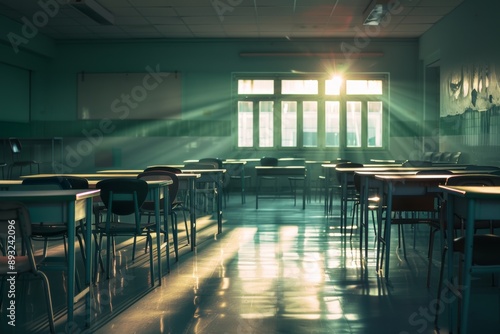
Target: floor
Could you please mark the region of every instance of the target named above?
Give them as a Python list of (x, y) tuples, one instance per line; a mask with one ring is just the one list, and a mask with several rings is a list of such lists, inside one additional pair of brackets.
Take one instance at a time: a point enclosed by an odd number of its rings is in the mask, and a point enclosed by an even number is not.
[[(148, 255), (142, 255), (132, 263), (129, 248), (126, 241), (118, 245), (117, 270), (109, 280), (102, 278), (94, 290), (95, 296), (92, 308), (93, 326), (90, 330), (84, 328), (81, 306), (76, 310), (75, 323), (68, 326), (64, 320), (64, 276), (57, 273), (49, 273), (57, 321), (57, 333), (148, 333), (199, 334), (346, 333), (434, 333), (434, 322), (439, 264), (439, 251), (434, 252), (431, 288), (426, 288), (428, 226), (406, 227), (406, 260), (401, 249), (397, 250), (397, 238), (393, 239), (393, 254), (390, 265), (391, 281), (377, 275), (375, 268), (374, 234), (371, 230), (369, 255), (365, 267), (360, 258), (358, 233), (339, 233), (338, 205), (332, 218), (325, 218), (323, 204), (313, 197), (305, 210), (293, 205), (293, 200), (281, 198), (260, 201), (257, 211), (253, 197), (248, 195), (246, 204), (242, 205), (237, 194), (232, 194), (224, 211), (223, 234), (217, 235), (215, 223), (210, 215), (199, 215), (198, 248), (192, 253), (186, 242), (185, 231), (180, 229), (181, 247), (179, 262), (171, 261), (170, 273), (163, 276), (161, 287), (149, 288)], [(471, 330), (476, 333), (500, 333), (500, 290), (491, 284), (491, 275), (475, 279), (472, 296), (474, 305), (471, 310)], [(5, 326), (6, 311), (3, 305), (1, 333), (18, 333), (47, 332), (47, 325), (38, 282), (30, 280), (20, 286), (23, 291), (22, 310), (18, 309), (16, 328)], [(446, 312), (440, 314), (440, 333), (448, 333)], [(416, 239), (415, 249), (413, 243), (414, 232)]]

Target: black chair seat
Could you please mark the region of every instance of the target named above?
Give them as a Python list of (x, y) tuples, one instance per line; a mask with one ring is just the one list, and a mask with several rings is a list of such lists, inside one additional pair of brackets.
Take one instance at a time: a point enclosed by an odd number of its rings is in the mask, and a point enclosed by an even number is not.
[[(500, 250), (500, 236), (489, 234), (484, 234), (480, 235), (474, 235), (474, 241), (473, 264), (480, 265), (500, 265), (500, 258), (498, 255), (498, 250)], [(455, 252), (464, 253), (465, 241), (465, 237), (461, 236), (463, 237), (456, 238), (453, 243), (453, 247)]]
[(51, 237), (62, 236), (66, 235), (68, 231), (66, 225), (56, 224), (33, 224), (32, 227), (32, 236), (35, 237), (40, 237), (44, 238)]

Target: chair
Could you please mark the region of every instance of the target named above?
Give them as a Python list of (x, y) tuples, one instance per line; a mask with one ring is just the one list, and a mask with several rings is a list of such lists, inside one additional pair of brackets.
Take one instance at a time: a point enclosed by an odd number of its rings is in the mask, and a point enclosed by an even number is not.
[(216, 165), (216, 169), (222, 169), (223, 167), (223, 162), (221, 159), (215, 158), (203, 158), (198, 160), (199, 163), (212, 163)]
[[(261, 186), (261, 181), (264, 180), (269, 181), (267, 182), (274, 181), (274, 194), (278, 194), (278, 178), (274, 176), (260, 176), (257, 180), (257, 192), (260, 192)], [(260, 159), (260, 165), (263, 166), (269, 166), (273, 167), (278, 165), (278, 159), (273, 157), (264, 157)]]
[[(356, 196), (357, 200), (353, 204), (353, 212), (351, 224), (350, 240), (352, 240), (353, 231), (354, 227), (354, 223), (356, 220), (356, 225), (359, 226), (357, 223), (357, 217), (359, 213), (359, 208), (361, 204), (360, 200), (361, 190), (361, 178), (359, 174), (355, 173), (354, 174), (353, 180), (356, 192)], [(375, 213), (377, 211), (380, 204), (380, 198), (376, 195), (371, 196), (369, 194), (367, 197), (368, 202), (365, 204), (366, 206), (365, 210), (368, 210), (371, 214), (372, 222), (375, 235), (375, 239), (377, 237), (377, 233)], [(363, 238), (360, 238), (360, 248), (362, 251)], [(368, 244), (365, 244), (365, 252), (367, 255)], [(364, 224), (368, 224), (368, 222), (364, 222)]]
[[(359, 197), (355, 187), (354, 180), (354, 172), (344, 172), (340, 173), (337, 169), (340, 168), (360, 168), (364, 165), (360, 163), (347, 162), (345, 163), (339, 163), (336, 165), (336, 182), (340, 185), (342, 194), (340, 203), (341, 217), (341, 232), (342, 228), (346, 229), (346, 225), (342, 225), (346, 222), (347, 212), (347, 205), (349, 202), (354, 203), (359, 201)], [(333, 205), (333, 193), (330, 197), (330, 207), (334, 206)], [(345, 178), (345, 184), (342, 178), (342, 174)], [(344, 190), (341, 188), (345, 186)]]
[[(177, 179), (179, 180), (177, 194), (174, 198), (170, 197), (171, 200), (173, 200), (172, 207), (172, 211), (177, 212), (182, 211), (183, 213), (190, 212), (189, 206), (187, 204), (189, 200), (188, 181)], [(149, 167), (144, 170), (144, 172), (160, 171), (164, 171), (169, 172), (176, 174), (182, 174), (182, 170), (176, 167), (164, 166), (152, 166), (154, 167)], [(189, 234), (189, 230), (186, 228), (187, 242), (189, 245), (190, 241)]]
[[(415, 194), (409, 190), (392, 196), (391, 221), (391, 225), (397, 225), (398, 229), (398, 249), (403, 249), (403, 255), (405, 259), (407, 258), (404, 231), (404, 225), (410, 225), (414, 230), (416, 226), (421, 224), (434, 226), (439, 223), (440, 214), (440, 209), (436, 204), (436, 193), (428, 192)], [(389, 241), (385, 239), (386, 232), (384, 223), (378, 226), (377, 263), (381, 263), (378, 269), (382, 267), (386, 245)], [(415, 246), (415, 234), (414, 236), (414, 248)], [(387, 214), (385, 219), (390, 218)]]
[[(198, 160), (199, 163), (212, 163), (214, 164), (216, 169), (223, 169), (224, 167), (223, 160), (222, 160), (218, 158), (203, 158)], [(225, 193), (229, 184), (230, 180), (229, 174), (228, 173), (224, 173), (222, 183), (222, 189), (219, 190), (223, 193), (220, 194), (224, 200), (225, 201), (226, 197)], [(224, 206), (226, 205), (226, 201), (225, 203), (224, 201)]]
[[(204, 208), (203, 212), (213, 212), (214, 210), (215, 202), (217, 191), (216, 183), (212, 175), (202, 173), (200, 177), (196, 181), (196, 190), (198, 203), (198, 207)], [(183, 170), (200, 170), (215, 169), (219, 169), (219, 166), (218, 162), (193, 162), (185, 164)], [(211, 208), (209, 211), (209, 203), (211, 203)]]
[[(303, 188), (306, 193), (305, 195), (307, 195), (308, 189), (307, 185), (305, 183), (308, 177), (304, 176), (289, 176), (288, 178), (289, 184), (293, 199), (294, 199), (294, 207), (296, 204), (296, 195), (297, 193), (298, 183), (302, 182), (304, 187)], [(301, 165), (304, 166), (303, 162)], [(306, 171), (307, 173), (307, 168)]]
[[(44, 264), (47, 269), (62, 270), (67, 270), (67, 246), (66, 241), (69, 233), (66, 222), (43, 222), (32, 224), (32, 236), (33, 240), (40, 240), (44, 242), (43, 250), (43, 254), (46, 258)], [(84, 178), (72, 176), (51, 176), (49, 177), (32, 177), (24, 179), (22, 183), (22, 188), (26, 187), (30, 189), (44, 190), (73, 189), (89, 189), (88, 180)], [(65, 260), (61, 262), (58, 258), (47, 257), (48, 247), (49, 242), (61, 240), (63, 244)], [(79, 245), (82, 258), (84, 263), (86, 262), (84, 244), (82, 235), (83, 221), (81, 221), (75, 232)], [(78, 276), (76, 281), (78, 289), (80, 289), (80, 282)]]
[[(500, 257), (497, 255), (500, 254), (500, 236), (492, 234), (492, 228), (500, 226), (500, 222), (496, 221), (487, 221), (475, 220), (474, 225), (475, 231), (482, 228), (490, 228), (489, 234), (474, 234), (473, 239), (472, 266), (500, 266)], [(463, 256), (465, 252), (465, 236), (462, 235), (458, 237), (446, 235), (447, 224), (454, 223), (453, 230), (463, 230), (463, 223), (466, 217), (455, 217), (455, 222), (449, 222), (444, 219), (441, 222), (441, 227), (442, 243), (443, 247), (441, 255), (441, 263), (438, 287), (437, 306), (441, 305), (441, 297), (443, 284), (444, 268), (448, 250), (446, 238), (454, 238), (452, 244), (452, 254), (457, 253)], [(461, 186), (500, 186), (500, 176), (496, 175), (478, 174), (465, 174), (453, 176), (447, 179), (446, 185)], [(438, 328), (438, 316), (442, 312), (438, 309), (435, 313), (435, 327)]]
[(22, 175), (23, 169), (25, 167), (29, 167), (30, 171), (30, 174), (32, 174), (32, 167), (34, 164), (37, 168), (37, 173), (40, 173), (40, 169), (39, 167), (40, 163), (34, 160), (21, 160), (20, 158), (22, 151), (22, 146), (20, 140), (16, 138), (9, 138), (9, 145), (11, 150), (12, 158), (12, 162), (8, 168), (8, 178), (12, 180), (12, 174), (15, 167), (19, 168), (19, 175)]
[[(174, 224), (177, 224), (177, 216), (176, 211), (182, 211), (183, 215), (187, 239), (189, 245), (189, 231), (187, 223), (186, 210), (182, 208), (184, 202), (176, 200), (179, 188), (179, 180), (176, 174), (168, 171), (158, 170), (153, 170), (138, 174), (137, 178), (145, 180), (172, 180), (172, 184), (168, 185), (169, 193), (170, 209), (169, 211), (171, 215), (173, 231), (178, 229), (174, 229)], [(146, 199), (141, 207), (141, 214), (147, 215), (149, 224), (151, 218), (154, 214), (154, 201)], [(161, 201), (160, 214), (164, 215), (163, 201)], [(163, 233), (167, 234), (167, 229), (164, 227)], [(174, 240), (177, 241), (177, 236), (174, 236)], [(168, 234), (164, 237), (168, 238)]]
[[(440, 225), (439, 218), (435, 219), (430, 219), (426, 221), (429, 225), (430, 229), (429, 233), (428, 252), (428, 264), (427, 283), (427, 287), (430, 287), (430, 280), (432, 264), (432, 257), (434, 242), (435, 233), (440, 230)], [(429, 169), (425, 170), (417, 171), (416, 175), (453, 175), (453, 172), (449, 170), (437, 169)], [(438, 211), (438, 215), (443, 213), (439, 206)], [(439, 198), (437, 198), (437, 204), (439, 205)], [(415, 233), (414, 235), (414, 248), (415, 246)]]
[[(232, 164), (225, 164), (228, 171), (227, 174), (229, 177), (229, 183), (228, 185), (234, 182), (238, 183), (241, 193), (241, 199), (243, 205), (246, 201), (246, 185), (248, 185), (247, 181), (251, 180), (251, 175), (245, 174), (245, 163), (238, 163)], [(229, 191), (226, 193), (228, 198)]]
[(450, 163), (458, 164), (460, 160), (461, 154), (461, 152), (453, 152), (450, 157)]
[[(341, 187), (337, 180), (335, 173), (333, 172), (334, 168), (328, 168), (326, 175), (319, 175), (318, 179), (321, 185), (321, 189), (324, 195), (324, 202), (325, 214), (328, 215), (331, 213), (333, 201), (333, 195), (336, 194), (339, 198), (341, 194)], [(338, 158), (330, 163), (338, 164), (350, 162), (350, 161), (343, 159)]]
[[(36, 240), (42, 240), (44, 244), (43, 252), (45, 257), (47, 255), (48, 245), (49, 241), (59, 240), (63, 241), (64, 251), (67, 255), (67, 249), (66, 240), (68, 232), (67, 225), (63, 222), (40, 222), (32, 226), (32, 238)], [(71, 184), (65, 177), (52, 176), (54, 177), (41, 177), (27, 178), (22, 181), (23, 188), (25, 188), (43, 190), (71, 189)], [(88, 182), (87, 187), (88, 189)]]
[[(152, 238), (149, 231), (157, 223), (141, 223), (140, 218), (140, 208), (144, 202), (148, 194), (148, 186), (146, 181), (140, 179), (120, 178), (113, 178), (100, 181), (96, 184), (96, 188), (101, 190), (101, 198), (106, 208), (106, 213), (104, 221), (97, 221), (94, 233), (97, 242), (95, 263), (97, 263), (97, 257), (101, 258), (102, 244), (103, 237), (106, 237), (106, 266), (107, 278), (109, 278), (111, 267), (111, 263), (110, 259), (115, 253), (115, 237), (120, 236), (131, 236), (135, 238), (138, 236), (146, 236), (146, 241), (149, 245), (151, 281), (151, 285), (154, 286), (154, 277), (153, 254)], [(124, 222), (123, 219), (128, 216), (133, 216), (133, 222)], [(133, 254), (135, 254), (135, 241), (133, 244)]]
[[(0, 205), (0, 244), (2, 244), (4, 252), (0, 254), (0, 276), (2, 276), (2, 288), (0, 291), (3, 291), (3, 283), (7, 276), (11, 276), (10, 272), (12, 271), (9, 264), (10, 260), (9, 255), (15, 255), (15, 264), (16, 278), (23, 274), (31, 273), (34, 276), (41, 279), (43, 285), (49, 328), (51, 333), (55, 333), (54, 319), (49, 281), (45, 273), (38, 269), (39, 262), (44, 260), (43, 255), (35, 257), (31, 240), (31, 225), (29, 213), (27, 209), (22, 203), (14, 202), (2, 202)], [(8, 238), (12, 237), (12, 231), (15, 231), (16, 240), (21, 243), (9, 243)], [(20, 246), (20, 249), (13, 250), (6, 245)]]

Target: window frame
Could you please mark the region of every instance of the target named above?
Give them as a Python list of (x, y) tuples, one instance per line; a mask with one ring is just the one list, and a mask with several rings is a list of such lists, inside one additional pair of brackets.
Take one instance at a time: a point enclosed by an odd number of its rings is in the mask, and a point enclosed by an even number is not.
[[(312, 151), (316, 150), (339, 151), (368, 151), (387, 150), (389, 145), (389, 123), (390, 115), (389, 74), (384, 72), (368, 73), (351, 73), (343, 75), (342, 83), (339, 95), (325, 95), (325, 88), (326, 80), (332, 79), (324, 73), (297, 74), (279, 73), (233, 73), (233, 95), (235, 115), (234, 137), (235, 147), (242, 150), (303, 150)], [(238, 101), (253, 101), (254, 108), (253, 147), (238, 147)], [(282, 101), (297, 101), (297, 130), (296, 147), (282, 146), (282, 136), (281, 107)], [(258, 140), (259, 136), (258, 107), (260, 101), (273, 101), (274, 118), (273, 147), (260, 147)], [(347, 147), (347, 141), (346, 117), (347, 113), (347, 101), (361, 101), (361, 145), (357, 147)], [(339, 126), (339, 146), (326, 146), (325, 111), (325, 101), (339, 101), (340, 105)], [(369, 146), (368, 129), (368, 101), (382, 101), (382, 135), (381, 146)], [(303, 102), (317, 101), (317, 146), (304, 146), (303, 111)], [(346, 80), (382, 80), (382, 94), (354, 95), (346, 95)], [(281, 80), (318, 80), (318, 94), (281, 94)], [(274, 94), (238, 94), (238, 80), (270, 80), (274, 80)]]

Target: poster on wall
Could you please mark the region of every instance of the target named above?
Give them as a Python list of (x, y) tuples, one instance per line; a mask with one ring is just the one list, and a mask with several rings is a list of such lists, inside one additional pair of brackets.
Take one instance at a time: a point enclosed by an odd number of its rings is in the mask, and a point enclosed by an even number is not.
[(84, 120), (109, 119), (181, 119), (181, 75), (177, 72), (158, 72), (152, 71), (144, 73), (79, 73), (77, 78), (78, 82), (78, 119)]
[(490, 109), (492, 106), (500, 104), (500, 86), (498, 81), (499, 75), (494, 65), (485, 63), (478, 64), (464, 64), (460, 66), (443, 67), (441, 86), (442, 98), (441, 117), (460, 114), (470, 110), (484, 111)]

